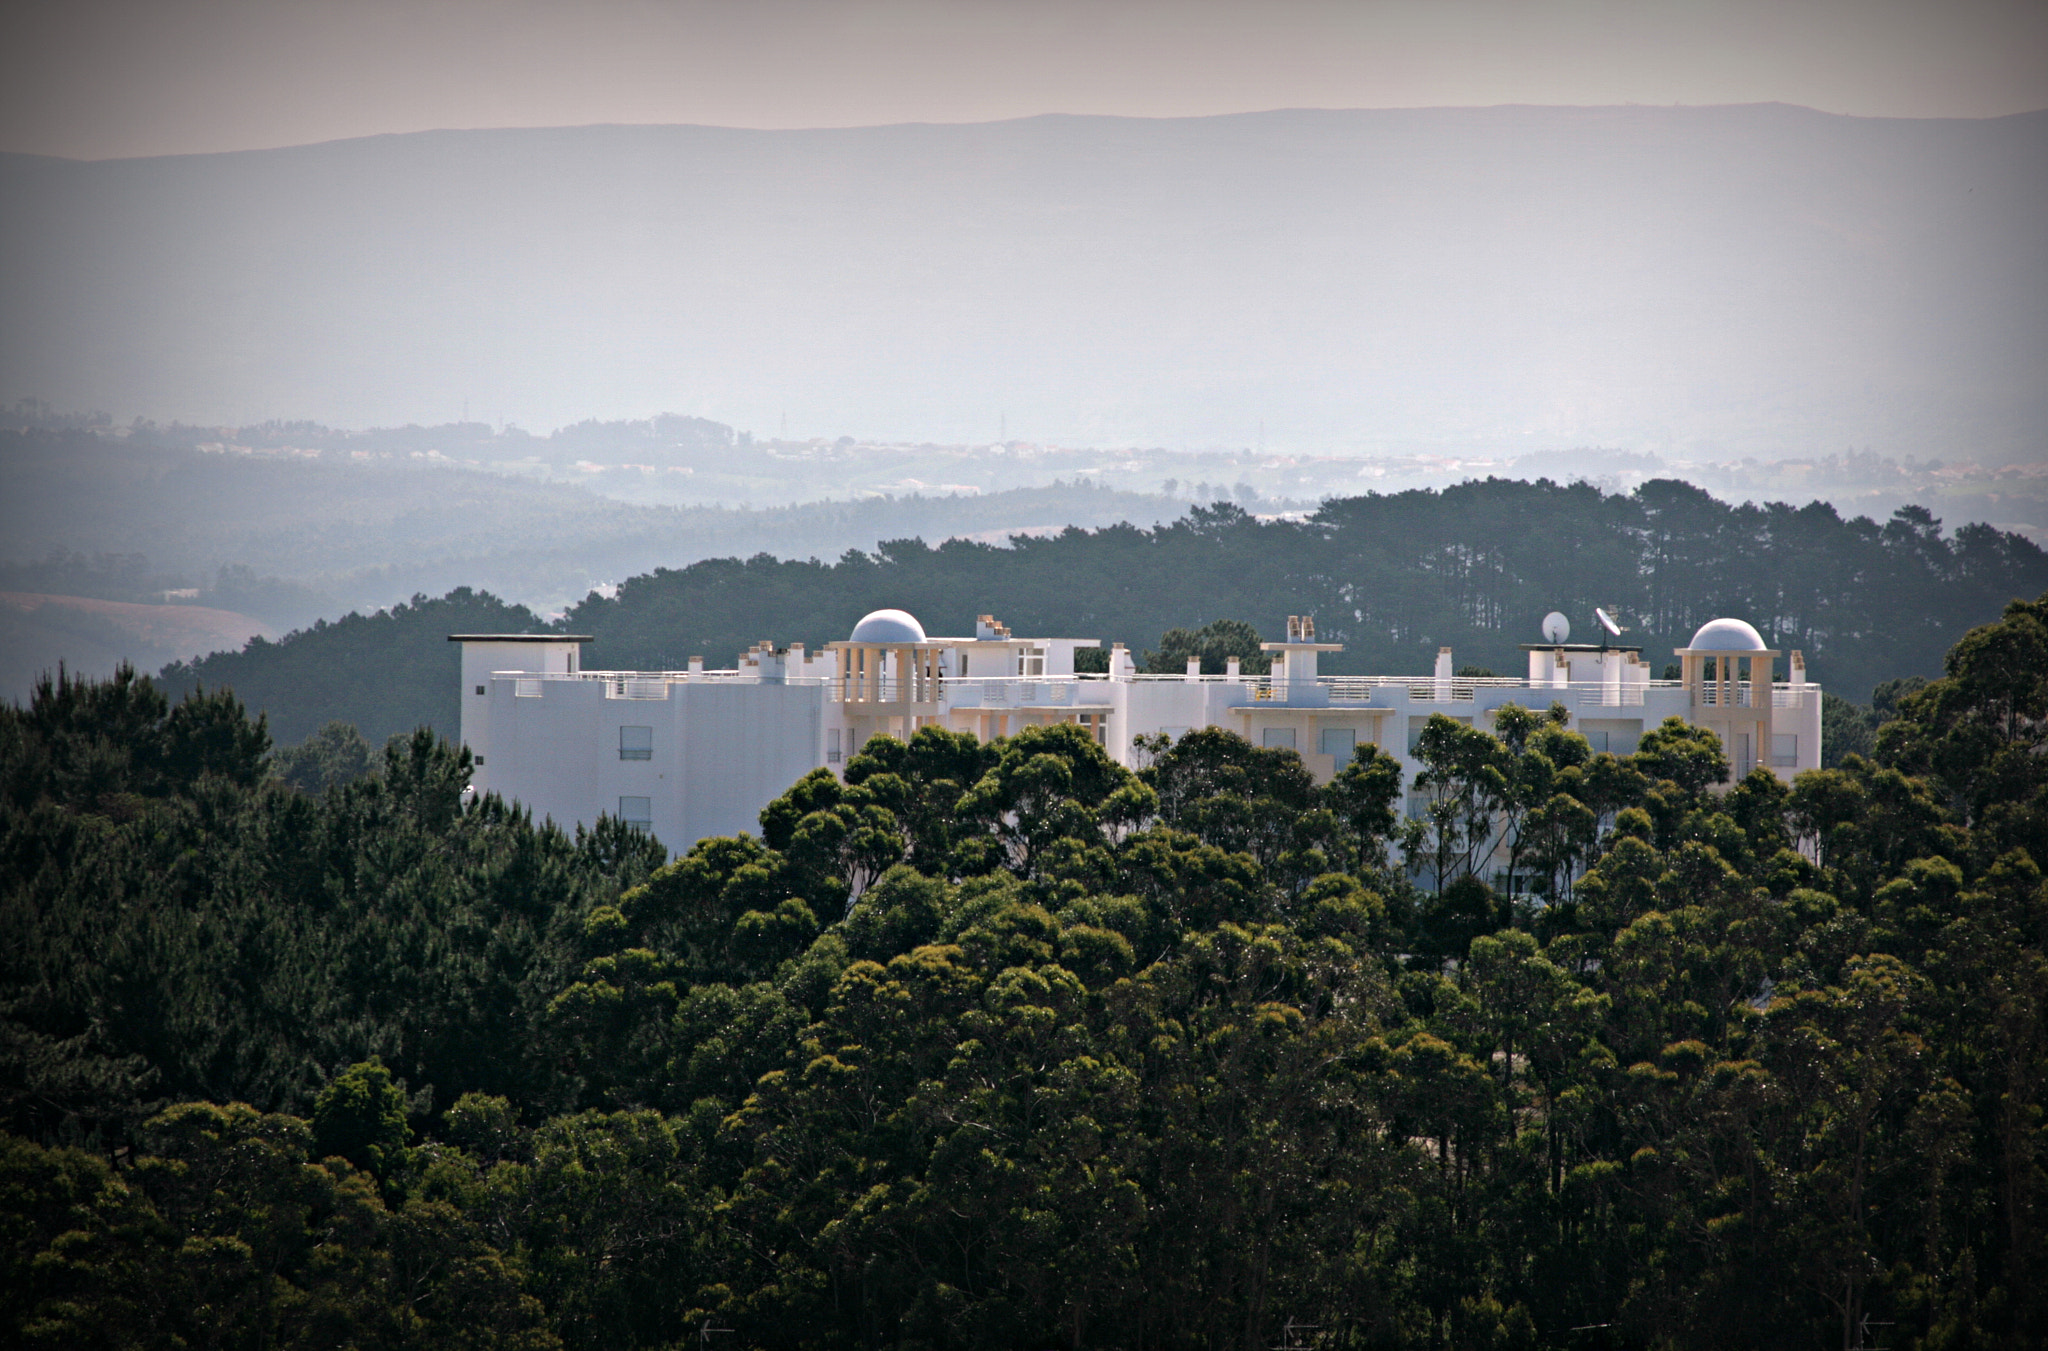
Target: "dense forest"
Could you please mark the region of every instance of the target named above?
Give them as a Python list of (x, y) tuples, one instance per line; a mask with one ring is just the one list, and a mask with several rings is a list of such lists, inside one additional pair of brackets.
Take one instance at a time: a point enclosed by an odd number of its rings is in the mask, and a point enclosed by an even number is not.
[[(1585, 632), (1596, 604), (1619, 614), (1657, 667), (1707, 619), (1729, 614), (1751, 620), (1776, 648), (1804, 650), (1814, 679), (1859, 706), (1886, 680), (1939, 673), (1943, 652), (1971, 626), (1994, 618), (2009, 599), (2048, 590), (2048, 554), (2022, 537), (1975, 523), (1948, 533), (1924, 509), (1904, 508), (1886, 523), (1842, 518), (1826, 503), (1730, 506), (1687, 484), (1659, 479), (1623, 496), (1586, 484), (1489, 480), (1450, 488), (1331, 500), (1305, 519), (1259, 519), (1228, 503), (1194, 508), (1176, 522), (1148, 529), (1127, 525), (1014, 538), (1004, 547), (954, 538), (934, 547), (910, 538), (828, 561), (719, 558), (630, 578), (609, 598), (592, 593), (557, 626), (596, 637), (585, 664), (593, 669), (681, 669), (694, 654), (719, 667), (761, 639), (815, 646), (844, 637), (863, 613), (888, 604), (913, 611), (932, 633), (971, 633), (974, 615), (993, 611), (1017, 633), (1123, 641), (1142, 653), (1168, 630), (1244, 618), (1276, 640), (1288, 613), (1313, 613), (1323, 637), (1347, 644), (1324, 668), (1341, 673), (1426, 672), (1439, 645), (1452, 644), (1461, 663), (1519, 675), (1543, 614), (1561, 609)], [(358, 617), (165, 670), (170, 691), (226, 685), (268, 716), (278, 739), (295, 742), (338, 715), (376, 742), (425, 724), (454, 736), (458, 660), (443, 639), (458, 628), (529, 627), (526, 612), (465, 590), (366, 619)]]
[[(1293, 757), (1212, 730), (1153, 745), (1134, 773), (1064, 726), (985, 745), (935, 729), (869, 743), (840, 778), (813, 773), (762, 812), (759, 834), (703, 841), (680, 859), (611, 821), (571, 838), (493, 796), (465, 803), (466, 753), (423, 730), (372, 751), (346, 726), (285, 757), (229, 692), (167, 698), (141, 678), (53, 682), (0, 729), (0, 1338), (22, 1346), (396, 1347), (883, 1346), (1765, 1347), (2035, 1347), (2048, 1338), (2042, 1223), (2048, 1163), (2048, 595), (1968, 633), (1843, 768), (1733, 782), (1713, 734), (1672, 721), (1618, 760), (1535, 707), (1478, 730), (1441, 718), (1425, 731), (1417, 782), (1369, 746), (1324, 788)], [(1477, 873), (1492, 841), (1511, 852), (1517, 884), (1497, 894)]]

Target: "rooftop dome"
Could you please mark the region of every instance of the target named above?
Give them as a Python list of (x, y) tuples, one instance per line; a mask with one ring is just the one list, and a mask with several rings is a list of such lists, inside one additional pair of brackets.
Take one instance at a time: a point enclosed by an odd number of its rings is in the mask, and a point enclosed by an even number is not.
[(857, 643), (886, 644), (913, 644), (926, 642), (925, 630), (914, 616), (900, 609), (881, 609), (865, 615), (853, 629), (850, 641)]
[(1723, 617), (1712, 620), (1697, 630), (1688, 646), (1694, 650), (1727, 651), (1766, 651), (1766, 644), (1757, 630), (1744, 620)]

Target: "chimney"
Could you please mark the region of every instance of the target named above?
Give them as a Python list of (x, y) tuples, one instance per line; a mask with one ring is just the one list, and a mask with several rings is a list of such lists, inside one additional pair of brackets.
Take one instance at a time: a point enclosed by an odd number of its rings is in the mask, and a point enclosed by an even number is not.
[(1191, 657), (1187, 659), (1185, 674), (1189, 677), (1199, 677), (1201, 673), (1201, 661), (1199, 657)]
[(1241, 662), (1239, 657), (1234, 655), (1227, 658), (1226, 665), (1226, 674), (1228, 679), (1235, 680), (1240, 679), (1241, 671)]

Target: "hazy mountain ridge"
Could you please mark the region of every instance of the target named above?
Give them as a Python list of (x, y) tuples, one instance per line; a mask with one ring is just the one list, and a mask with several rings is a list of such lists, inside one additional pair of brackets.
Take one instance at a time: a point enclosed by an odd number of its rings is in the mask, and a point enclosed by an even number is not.
[[(567, 605), (604, 581), (723, 555), (835, 556), (891, 537), (943, 538), (1132, 520), (1145, 525), (1177, 514), (1182, 505), (1165, 497), (1095, 487), (1084, 479), (985, 494), (876, 496), (754, 509), (641, 505), (613, 500), (577, 486), (470, 468), (433, 459), (237, 454), (197, 449), (195, 429), (147, 431), (126, 437), (76, 430), (0, 432), (0, 582), (19, 590), (87, 594), (125, 601), (163, 599), (153, 588), (234, 591), (234, 604), (285, 629), (354, 609), (376, 609), (415, 594), (475, 585), (545, 609)], [(267, 577), (289, 584), (255, 600), (252, 584)], [(220, 574), (239, 565), (257, 575)]]
[(1854, 444), (1895, 456), (2038, 459), (2048, 401), (2048, 114), (1969, 122), (1851, 119), (1780, 106), (1292, 112), (1156, 121), (1058, 116), (995, 124), (773, 133), (676, 126), (428, 133), (261, 152), (93, 163), (0, 157), (0, 226), (14, 245), (0, 261), (0, 387), (66, 404), (247, 420), (286, 411), (354, 424), (416, 420), (428, 409), (545, 426), (600, 411), (667, 407), (758, 430), (785, 408), (802, 429), (942, 440), (993, 439), (1000, 419), (1031, 440), (1253, 445), (1315, 451), (1518, 450), (1597, 443), (1685, 456), (1791, 455)]

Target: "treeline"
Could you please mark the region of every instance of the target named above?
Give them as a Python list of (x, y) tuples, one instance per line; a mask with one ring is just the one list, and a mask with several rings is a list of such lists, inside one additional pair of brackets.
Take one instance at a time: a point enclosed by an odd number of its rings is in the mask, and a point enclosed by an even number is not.
[(165, 667), (155, 682), (176, 697), (201, 688), (232, 688), (247, 705), (267, 716), (269, 732), (280, 744), (297, 744), (331, 721), (347, 722), (376, 745), (424, 726), (452, 739), (459, 736), (460, 650), (446, 639), (461, 632), (540, 632), (549, 627), (528, 609), (464, 587), (434, 600), (422, 595), (373, 615), (353, 613), (331, 622), (322, 620), (275, 643), (258, 636), (239, 652), (218, 654)]
[[(19, 1344), (664, 1346), (727, 1327), (736, 1346), (1273, 1345), (1302, 1323), (1333, 1347), (2027, 1347), (2048, 1338), (2040, 1217), (2048, 1192), (2048, 884), (2048, 596), (1968, 635), (1859, 758), (1786, 786), (1762, 770), (1734, 784), (1713, 735), (1672, 721), (1617, 759), (1533, 708), (1484, 730), (1433, 722), (1415, 784), (1371, 747), (1320, 788), (1293, 754), (1199, 731), (1125, 771), (1075, 728), (1034, 729), (988, 746), (936, 729), (870, 743), (840, 778), (814, 772), (762, 812), (760, 835), (708, 840), (665, 866), (659, 844), (609, 823), (573, 841), (492, 797), (464, 804), (465, 754), (423, 733), (388, 747), (368, 774), (346, 734), (282, 782), (263, 727), (220, 692), (169, 703), (138, 680), (56, 685), (0, 717), (0, 1126), (0, 1319)], [(1486, 884), (1491, 841), (1515, 858), (1511, 891)]]
[[(1281, 638), (1285, 614), (1313, 612), (1320, 636), (1347, 644), (1324, 668), (1341, 673), (1426, 672), (1439, 645), (1453, 645), (1460, 663), (1518, 675), (1543, 614), (1563, 609), (1584, 636), (1596, 604), (1619, 614), (1658, 669), (1703, 621), (1726, 614), (1750, 619), (1775, 647), (1805, 651), (1810, 673), (1834, 694), (1864, 706), (1880, 681), (1939, 672), (1943, 653), (1970, 625), (1994, 618), (2009, 599), (2048, 590), (2048, 555), (2020, 536), (1973, 524), (1946, 535), (1925, 511), (1907, 507), (1886, 523), (1840, 518), (1828, 504), (1731, 506), (1679, 481), (1655, 481), (1624, 497), (1584, 484), (1491, 480), (1446, 489), (1331, 500), (1307, 520), (1260, 520), (1229, 504), (1193, 508), (1179, 520), (1150, 529), (1127, 525), (1014, 538), (1006, 548), (954, 538), (936, 546), (900, 539), (828, 562), (769, 557), (716, 559), (631, 577), (610, 600), (592, 593), (556, 627), (596, 636), (585, 664), (604, 669), (680, 669), (696, 654), (719, 667), (761, 639), (817, 645), (844, 638), (864, 612), (886, 605), (911, 609), (933, 633), (970, 633), (975, 615), (992, 610), (1017, 633), (1124, 641), (1139, 653), (1157, 647), (1165, 631), (1248, 617), (1267, 639)], [(347, 715), (374, 741), (425, 723), (453, 736), (457, 659), (442, 641), (453, 617), (415, 599), (414, 606), (166, 671), (170, 690), (226, 684), (270, 715), (281, 739), (298, 739), (342, 710), (334, 689), (348, 686)], [(499, 605), (463, 590), (445, 598), (454, 611)]]
[(1017, 633), (1103, 637), (1146, 649), (1167, 629), (1243, 617), (1277, 639), (1286, 613), (1314, 613), (1320, 636), (1347, 645), (1327, 666), (1351, 674), (1427, 671), (1439, 645), (1453, 645), (1459, 660), (1518, 675), (1545, 612), (1563, 610), (1585, 637), (1596, 605), (1618, 614), (1658, 666), (1706, 620), (1728, 614), (1749, 619), (1775, 648), (1804, 650), (1813, 677), (1861, 704), (1882, 679), (1939, 672), (1943, 653), (1969, 626), (1995, 618), (2007, 601), (2048, 589), (2048, 555), (2021, 536), (1974, 524), (1945, 535), (1924, 509), (1902, 508), (1889, 523), (1842, 519), (1827, 503), (1730, 506), (1681, 481), (1655, 480), (1624, 496), (1589, 485), (1491, 479), (1448, 488), (1330, 500), (1305, 520), (1258, 520), (1230, 503), (1192, 509), (1183, 519), (1149, 530), (1126, 526), (1011, 540), (1010, 547), (900, 540), (829, 562), (721, 559), (631, 579), (611, 599), (588, 597), (564, 622), (599, 639), (591, 665), (676, 669), (694, 652), (722, 662), (762, 638), (813, 643), (842, 639), (862, 613), (884, 603), (913, 611), (932, 632), (969, 632), (974, 615), (993, 609)]

